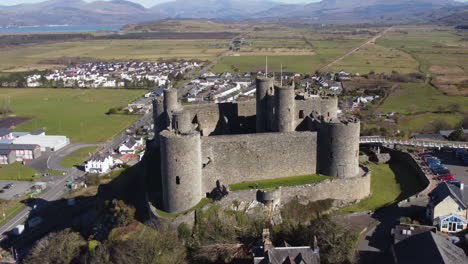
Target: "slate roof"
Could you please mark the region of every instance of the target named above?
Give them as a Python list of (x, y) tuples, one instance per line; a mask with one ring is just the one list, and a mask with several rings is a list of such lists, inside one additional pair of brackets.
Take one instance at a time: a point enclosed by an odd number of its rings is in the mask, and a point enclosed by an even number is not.
[(319, 253), (314, 251), (311, 247), (274, 247), (276, 248), (269, 249), (264, 258), (262, 259), (256, 258), (261, 261), (255, 263), (262, 264), (287, 264), (285, 263), (296, 264), (302, 263), (311, 264), (320, 264), (320, 258)]
[(442, 236), (431, 232), (425, 232), (406, 239), (400, 242), (395, 245), (395, 252), (397, 263), (402, 264), (427, 263), (431, 263), (464, 264), (468, 263), (468, 258), (462, 249), (453, 244)]
[(11, 133), (11, 131), (7, 129), (3, 128), (0, 128), (0, 137), (2, 137)]
[(136, 140), (132, 137), (128, 139), (124, 145), (131, 149), (133, 147), (137, 144)]
[(5, 149), (0, 149), (0, 155), (8, 155), (14, 150)]
[(409, 225), (402, 224), (403, 225), (398, 225), (393, 229), (394, 239), (396, 241), (401, 241), (411, 237), (415, 235), (430, 231), (436, 231), (436, 227), (432, 226)]
[(101, 162), (106, 161), (104, 160), (110, 156), (110, 154), (106, 153), (97, 153), (93, 155), (89, 160), (90, 161), (97, 161)]
[(0, 149), (15, 150), (34, 150), (39, 147), (39, 145), (25, 144), (0, 144)]
[(460, 189), (457, 185), (444, 182), (441, 182), (430, 194), (431, 200), (435, 206), (436, 205), (438, 204), (442, 201), (448, 196), (450, 196), (460, 204), (464, 209), (468, 209), (468, 187), (463, 190)]

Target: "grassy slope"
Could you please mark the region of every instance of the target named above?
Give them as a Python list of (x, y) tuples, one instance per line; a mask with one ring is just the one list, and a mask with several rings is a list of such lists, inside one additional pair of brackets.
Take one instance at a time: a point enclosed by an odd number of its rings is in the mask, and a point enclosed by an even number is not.
[(30, 181), (37, 180), (40, 176), (41, 174), (39, 173), (39, 176), (35, 177), (35, 173), (38, 173), (38, 171), (31, 167), (25, 166), (24, 166), (19, 162), (14, 162), (16, 163), (5, 165), (0, 165), (0, 179), (3, 180), (25, 180)]
[(405, 130), (409, 130), (415, 132), (419, 131), (423, 128), (429, 123), (431, 123), (437, 120), (443, 120), (447, 122), (450, 126), (454, 127), (462, 121), (465, 116), (463, 113), (459, 114), (446, 114), (430, 113), (428, 114), (424, 114), (415, 116), (408, 120), (399, 123), (399, 127)]
[(139, 96), (145, 91), (137, 90), (108, 90), (104, 89), (94, 90), (54, 89), (1, 89), (0, 101), (10, 98), (13, 113), (18, 116), (31, 116), (35, 118), (16, 127), (15, 131), (31, 131), (39, 128), (46, 127), (48, 135), (65, 135), (71, 138), (71, 141), (92, 143), (103, 142), (107, 140), (126, 127), (138, 118), (137, 116), (115, 115), (109, 116), (105, 114), (109, 108), (122, 105), (126, 105)]
[(282, 186), (289, 186), (309, 184), (316, 183), (327, 179), (331, 179), (331, 177), (320, 175), (306, 175), (304, 176), (300, 176), (281, 178), (267, 180), (263, 180), (233, 184), (229, 185), (229, 189), (232, 191), (236, 191), (256, 188), (257, 187), (261, 189), (268, 189), (277, 187)]
[(63, 158), (61, 162), (63, 167), (71, 167), (82, 164), (92, 153), (96, 152), (97, 148), (98, 147), (86, 147), (77, 150), (68, 155)]
[(369, 166), (372, 172), (371, 185), (372, 191), (372, 195), (369, 197), (356, 204), (342, 208), (338, 211), (341, 213), (355, 212), (360, 211), (373, 210), (395, 202), (400, 201), (413, 195), (424, 188), (421, 183), (418, 177), (407, 165), (395, 162), (388, 164), (375, 165), (375, 164)]

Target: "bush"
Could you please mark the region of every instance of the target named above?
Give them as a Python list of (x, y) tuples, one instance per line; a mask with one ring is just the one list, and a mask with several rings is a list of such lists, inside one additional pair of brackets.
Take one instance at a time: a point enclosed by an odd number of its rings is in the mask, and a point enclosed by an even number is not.
[(113, 114), (117, 114), (118, 112), (117, 108), (110, 108), (107, 113), (107, 114), (112, 115)]
[(113, 218), (114, 226), (119, 227), (127, 226), (128, 225), (134, 221), (135, 213), (135, 208), (132, 207), (126, 204), (121, 200), (117, 200), (115, 199), (110, 202), (108, 201), (106, 202), (108, 206), (108, 210), (112, 218)]
[(44, 264), (51, 263), (71, 263), (75, 261), (79, 256), (82, 247), (86, 247), (86, 243), (79, 233), (73, 232), (69, 229), (66, 229), (57, 233), (53, 233), (42, 239), (38, 242), (23, 262), (27, 264), (44, 263)]
[(99, 174), (86, 174), (85, 179), (85, 184), (89, 186), (98, 186), (100, 183), (100, 178)]
[(464, 141), (465, 137), (465, 136), (464, 132), (462, 128), (460, 128), (456, 130), (449, 135), (448, 138), (451, 141)]

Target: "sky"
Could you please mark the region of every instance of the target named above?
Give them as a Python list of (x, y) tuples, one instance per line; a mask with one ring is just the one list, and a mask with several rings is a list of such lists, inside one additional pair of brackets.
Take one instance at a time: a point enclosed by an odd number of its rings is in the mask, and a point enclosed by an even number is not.
[[(0, 0), (0, 5), (13, 5), (25, 3), (33, 3), (42, 2), (46, 0)], [(159, 3), (172, 1), (174, 0), (129, 0), (129, 1), (141, 4), (147, 7), (151, 7)], [(290, 3), (305, 3), (321, 1), (319, 0), (276, 0), (277, 2)], [(84, 0), (88, 2), (94, 1), (92, 0)]]

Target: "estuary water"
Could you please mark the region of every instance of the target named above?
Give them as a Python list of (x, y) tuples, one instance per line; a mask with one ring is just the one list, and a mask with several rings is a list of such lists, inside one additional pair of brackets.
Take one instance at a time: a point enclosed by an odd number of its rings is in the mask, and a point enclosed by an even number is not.
[(76, 32), (104, 30), (118, 30), (124, 25), (95, 25), (75, 26), (71, 26), (65, 25), (63, 26), (42, 26), (22, 27), (0, 28), (0, 34), (3, 33), (40, 33), (61, 32)]

